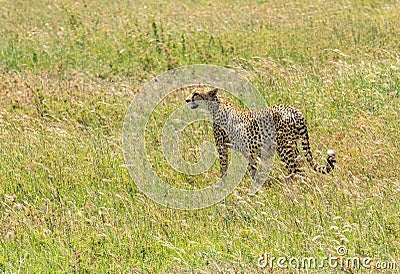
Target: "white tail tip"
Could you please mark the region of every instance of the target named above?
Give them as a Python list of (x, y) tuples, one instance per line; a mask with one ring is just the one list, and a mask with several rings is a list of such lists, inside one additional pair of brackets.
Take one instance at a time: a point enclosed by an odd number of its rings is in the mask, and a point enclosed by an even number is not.
[(334, 155), (335, 154), (334, 150), (330, 149), (327, 151), (328, 156), (329, 155)]

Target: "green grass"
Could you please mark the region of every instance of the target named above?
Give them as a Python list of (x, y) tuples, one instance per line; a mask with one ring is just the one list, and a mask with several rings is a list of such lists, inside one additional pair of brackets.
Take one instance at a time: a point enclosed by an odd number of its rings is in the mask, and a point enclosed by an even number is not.
[[(346, 245), (349, 256), (370, 257), (377, 261), (399, 261), (400, 247), (400, 137), (400, 27), (398, 19), (400, 8), (398, 1), (280, 1), (274, 0), (245, 3), (236, 0), (175, 2), (155, 1), (142, 4), (137, 1), (19, 1), (0, 1), (0, 168), (0, 272), (136, 272), (152, 273), (213, 272), (220, 271), (249, 273), (258, 271), (257, 260), (262, 254), (291, 257), (335, 255), (337, 246)], [(284, 178), (284, 170), (277, 160), (271, 185), (255, 196), (248, 196), (247, 188), (250, 183), (248, 176), (228, 198), (214, 206), (196, 211), (181, 211), (160, 206), (139, 192), (124, 166), (122, 147), (122, 127), (127, 108), (140, 87), (155, 76), (169, 69), (197, 63), (220, 65), (242, 71), (260, 91), (269, 104), (286, 103), (298, 106), (307, 117), (314, 156), (322, 162), (327, 148), (335, 148), (339, 168), (329, 175), (318, 175), (305, 166), (305, 179), (289, 181)], [(168, 97), (152, 119), (145, 137), (151, 161), (161, 176), (171, 184), (187, 188), (202, 187), (218, 177), (218, 165), (199, 177), (181, 175), (169, 167), (159, 151), (161, 127), (173, 109), (183, 104), (188, 91), (181, 90)], [(188, 161), (194, 161), (198, 155), (196, 148), (204, 139), (212, 140), (210, 124), (197, 123), (183, 133), (182, 152)]]

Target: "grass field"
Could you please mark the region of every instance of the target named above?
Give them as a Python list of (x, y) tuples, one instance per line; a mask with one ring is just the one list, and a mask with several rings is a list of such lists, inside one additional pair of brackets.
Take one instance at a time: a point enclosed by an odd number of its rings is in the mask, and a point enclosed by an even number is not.
[[(291, 272), (295, 269), (261, 268), (256, 264), (261, 255), (293, 258), (336, 256), (339, 245), (347, 248), (347, 257), (372, 258), (372, 268), (382, 262), (395, 262), (400, 269), (400, 47), (399, 1), (358, 0), (340, 1), (311, 0), (219, 1), (141, 1), (0, 0), (0, 272), (10, 273), (63, 272), (113, 273), (124, 272), (162, 273), (265, 272)], [(134, 96), (147, 81), (169, 69), (198, 63), (224, 66), (244, 73), (270, 104), (284, 103), (298, 106), (307, 117), (314, 156), (322, 163), (326, 149), (335, 148), (339, 167), (330, 175), (316, 174), (306, 165), (304, 179), (287, 180), (278, 161), (272, 172), (273, 178), (271, 185), (255, 196), (248, 196), (248, 176), (231, 195), (216, 205), (202, 210), (186, 211), (166, 208), (149, 199), (139, 191), (125, 168), (122, 150), (122, 127), (127, 109)], [(181, 91), (169, 96), (150, 122), (146, 136), (151, 162), (166, 181), (184, 188), (199, 187), (217, 178), (218, 166), (197, 177), (182, 176), (169, 167), (159, 151), (161, 126), (173, 109), (183, 104), (188, 92)], [(213, 140), (209, 123), (197, 123), (185, 131), (182, 152), (189, 161), (198, 153), (195, 147), (205, 139)], [(366, 272), (370, 271), (326, 266), (321, 272)]]

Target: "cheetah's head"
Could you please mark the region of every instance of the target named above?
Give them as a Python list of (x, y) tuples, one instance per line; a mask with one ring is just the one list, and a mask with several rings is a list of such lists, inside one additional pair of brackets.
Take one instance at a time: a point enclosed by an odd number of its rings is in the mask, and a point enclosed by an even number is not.
[(209, 90), (195, 90), (190, 96), (186, 98), (186, 102), (191, 104), (191, 109), (195, 109), (200, 106), (198, 105), (204, 104), (209, 105), (206, 103), (211, 102), (215, 103), (217, 100), (217, 93), (218, 89), (216, 87), (215, 89)]

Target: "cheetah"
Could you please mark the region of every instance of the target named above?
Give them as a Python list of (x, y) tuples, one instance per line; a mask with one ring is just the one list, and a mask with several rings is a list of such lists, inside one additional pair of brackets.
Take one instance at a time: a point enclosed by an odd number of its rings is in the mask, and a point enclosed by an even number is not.
[(227, 101), (218, 94), (218, 88), (210, 90), (196, 90), (186, 99), (186, 103), (190, 104), (192, 109), (195, 109), (201, 105), (206, 107), (212, 116), (213, 122), (213, 132), (217, 150), (219, 157), (221, 177), (226, 173), (228, 165), (228, 149), (231, 148), (239, 151), (246, 157), (249, 163), (248, 170), (250, 177), (254, 180), (263, 150), (268, 152), (275, 151), (271, 148), (275, 147), (278, 154), (288, 171), (288, 177), (301, 172), (300, 167), (302, 161), (297, 146), (297, 142), (301, 140), (301, 144), (304, 152), (305, 157), (313, 169), (318, 172), (325, 174), (329, 173), (334, 169), (336, 161), (334, 150), (328, 150), (327, 165), (321, 165), (314, 159), (311, 152), (309, 139), (305, 117), (300, 110), (292, 106), (286, 105), (276, 105), (268, 108), (255, 110), (249, 110), (243, 109)]

